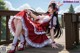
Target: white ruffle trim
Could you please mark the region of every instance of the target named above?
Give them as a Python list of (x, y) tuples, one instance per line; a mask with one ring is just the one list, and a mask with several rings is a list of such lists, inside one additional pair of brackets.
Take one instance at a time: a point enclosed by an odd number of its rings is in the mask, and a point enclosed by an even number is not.
[[(28, 37), (28, 31), (26, 25), (25, 27), (24, 19), (19, 16), (11, 16), (11, 18), (9, 20), (8, 24), (10, 31), (14, 37), (15, 34), (11, 26), (11, 23), (14, 18), (21, 19), (23, 28), (25, 31), (25, 38), (28, 44), (34, 47), (39, 48), (44, 47), (46, 45), (50, 44), (50, 40), (49, 39), (44, 41), (44, 42), (40, 44), (36, 43), (33, 43)], [(38, 35), (42, 33), (42, 32), (38, 33), (36, 32)], [(36, 29), (37, 28), (34, 28), (34, 33)], [(29, 19), (28, 18), (28, 20), (29, 20)], [(43, 33), (43, 34), (44, 34), (45, 33)]]

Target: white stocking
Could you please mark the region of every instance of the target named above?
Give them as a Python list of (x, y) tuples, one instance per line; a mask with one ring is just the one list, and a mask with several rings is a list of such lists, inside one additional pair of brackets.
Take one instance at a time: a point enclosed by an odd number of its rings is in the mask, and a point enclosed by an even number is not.
[(18, 40), (18, 36), (15, 35), (13, 40), (11, 50), (14, 50)]
[(24, 43), (24, 38), (22, 34), (20, 36), (20, 48), (22, 48)]

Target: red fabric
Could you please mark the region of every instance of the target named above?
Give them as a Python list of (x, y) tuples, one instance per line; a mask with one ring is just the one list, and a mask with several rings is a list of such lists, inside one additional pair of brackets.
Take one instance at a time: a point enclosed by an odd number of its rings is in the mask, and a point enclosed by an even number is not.
[[(16, 16), (21, 16), (24, 19), (24, 21), (27, 28), (28, 28), (28, 37), (33, 43), (40, 43), (40, 44), (43, 43), (45, 40), (48, 40), (48, 37), (46, 36), (46, 34), (40, 34), (40, 35), (38, 35), (34, 33), (34, 28), (33, 25), (30, 23), (30, 21), (33, 22), (37, 30), (37, 31), (45, 31), (45, 27), (48, 25), (49, 22), (43, 23), (44, 24), (37, 23), (33, 21), (31, 19), (27, 20), (27, 18), (30, 18), (26, 16), (26, 12), (25, 11), (22, 11), (17, 14)], [(29, 20), (30, 20), (30, 21)]]

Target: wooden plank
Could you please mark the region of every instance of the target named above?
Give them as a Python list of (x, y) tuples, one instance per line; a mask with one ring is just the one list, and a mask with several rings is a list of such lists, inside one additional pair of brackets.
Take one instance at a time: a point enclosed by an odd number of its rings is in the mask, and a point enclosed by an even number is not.
[(9, 41), (10, 39), (10, 34), (8, 26), (8, 23), (10, 16), (6, 16), (6, 41)]
[(75, 27), (76, 25), (76, 31), (75, 29), (76, 33), (76, 37), (75, 42), (76, 40), (76, 45), (79, 45), (79, 26), (80, 28), (79, 23), (80, 23), (79, 19), (80, 13), (78, 13), (76, 14), (77, 18), (77, 21)]
[(0, 10), (0, 15), (3, 16), (10, 15), (14, 15), (18, 13), (20, 11), (10, 11), (6, 10), (8, 11), (4, 10)]
[(76, 26), (76, 31), (75, 29), (76, 33), (76, 45), (79, 45), (79, 28), (78, 23), (75, 24), (78, 24), (74, 26)]
[(12, 43), (12, 40), (8, 40), (10, 41), (4, 41), (0, 42), (0, 45)]
[(61, 19), (62, 23), (62, 28), (66, 27), (65, 26), (64, 17), (64, 15), (61, 15), (62, 21)]
[(73, 37), (74, 35), (72, 33), (72, 27), (71, 18), (72, 20), (71, 16), (72, 18), (71, 14), (64, 14), (65, 24), (65, 40), (66, 44), (65, 42), (66, 46), (65, 44), (67, 50), (72, 48), (73, 46)]
[(0, 43), (1, 41), (1, 15), (0, 17)]

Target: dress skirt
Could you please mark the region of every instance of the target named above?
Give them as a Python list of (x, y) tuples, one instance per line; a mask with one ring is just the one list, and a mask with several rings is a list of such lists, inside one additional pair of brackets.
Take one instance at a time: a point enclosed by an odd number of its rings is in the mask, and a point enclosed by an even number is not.
[(49, 38), (46, 36), (46, 34), (45, 30), (46, 30), (45, 26), (47, 26), (48, 22), (42, 24), (35, 22), (32, 20), (31, 19), (28, 15), (27, 12), (23, 11), (20, 11), (20, 12), (15, 15), (16, 16), (11, 16), (8, 23), (9, 28), (12, 35), (15, 36), (14, 33), (15, 35), (15, 29), (13, 21), (15, 18), (18, 19), (20, 19), (22, 23), (22, 25), (24, 32), (25, 38), (28, 44), (33, 47), (40, 48), (45, 46), (49, 44), (50, 42)]

